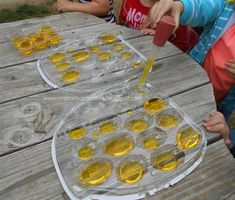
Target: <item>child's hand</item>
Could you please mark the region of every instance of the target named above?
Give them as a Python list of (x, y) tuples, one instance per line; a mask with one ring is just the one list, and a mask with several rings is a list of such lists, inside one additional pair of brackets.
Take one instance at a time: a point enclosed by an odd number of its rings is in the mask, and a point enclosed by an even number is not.
[(221, 134), (224, 139), (225, 143), (229, 149), (230, 148), (232, 147), (231, 141), (229, 137), (229, 128), (226, 122), (222, 113), (218, 112), (213, 112), (215, 113), (212, 113), (206, 118), (204, 123), (203, 125), (206, 129), (207, 131), (212, 132), (217, 132)]
[(154, 30), (156, 26), (159, 21), (160, 21), (161, 17), (165, 15), (165, 14), (169, 14), (173, 17), (174, 17), (176, 24), (176, 29), (178, 28), (180, 15), (183, 10), (183, 5), (180, 1), (166, 0), (161, 0), (157, 2), (156, 2), (152, 8), (151, 9), (149, 14), (149, 18), (146, 19), (140, 28), (142, 28), (141, 29), (143, 33), (145, 29), (149, 29), (150, 27)]
[(57, 9), (58, 11), (62, 11), (66, 12), (72, 10), (70, 9), (72, 2), (68, 0), (57, 0)]
[(231, 77), (234, 79), (235, 79), (235, 59), (231, 60), (230, 60), (226, 63), (225, 64), (225, 69), (226, 71), (229, 75)]

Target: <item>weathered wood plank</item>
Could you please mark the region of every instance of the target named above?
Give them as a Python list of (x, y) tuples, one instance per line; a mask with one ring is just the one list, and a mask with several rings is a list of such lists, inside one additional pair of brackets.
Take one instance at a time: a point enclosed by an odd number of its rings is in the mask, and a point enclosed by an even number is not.
[[(50, 141), (33, 146), (0, 158), (0, 198), (6, 200), (11, 200), (15, 199), (20, 200), (68, 200), (60, 184), (53, 167), (50, 152)], [(206, 199), (208, 200), (223, 199), (230, 196), (234, 193), (235, 181), (235, 161), (230, 154), (221, 140), (208, 146), (207, 152), (203, 162), (197, 169), (185, 178), (175, 185), (169, 188), (159, 192), (152, 196), (144, 199), (152, 200), (155, 199), (163, 200), (167, 199), (172, 200), (176, 200), (180, 199), (185, 200)]]
[[(92, 26), (88, 26), (79, 28), (72, 29), (66, 30), (68, 31), (59, 32), (63, 39), (62, 43), (59, 45), (64, 45), (69, 43), (82, 37), (83, 38), (89, 38), (89, 35), (96, 35), (96, 36), (104, 32), (109, 32), (111, 31), (115, 33), (120, 34), (126, 39), (135, 38), (133, 37), (141, 36), (140, 32), (132, 29), (126, 28), (126, 27), (108, 23), (105, 23), (101, 24), (97, 24)], [(47, 56), (52, 51), (49, 49), (44, 49), (46, 50), (36, 52), (31, 55), (25, 56), (21, 56), (17, 51), (12, 45), (9, 41), (5, 43), (0, 43), (0, 68), (6, 67), (19, 64), (28, 62), (39, 59), (40, 57)]]
[(9, 41), (9, 34), (12, 34), (12, 32), (28, 29), (32, 27), (37, 26), (43, 24), (52, 24), (59, 31), (64, 31), (70, 29), (87, 26), (104, 23), (106, 23), (105, 21), (100, 18), (90, 15), (83, 13), (76, 12), (72, 13), (66, 13), (40, 18), (35, 18), (18, 21), (9, 23), (4, 23), (0, 24), (0, 43)]
[[(39, 92), (43, 92), (49, 90), (49, 85), (45, 84), (38, 71), (36, 67), (36, 62), (28, 63), (7, 68), (0, 69), (0, 80), (1, 84), (0, 91), (0, 102), (8, 101), (14, 99), (23, 97), (29, 95), (35, 94)], [(193, 72), (195, 70), (195, 78), (191, 81), (194, 86), (197, 85), (198, 81), (206, 82), (207, 80), (206, 76), (205, 76), (200, 68), (193, 65), (192, 69), (188, 69), (186, 73), (184, 73), (185, 67), (184, 65), (193, 63), (193, 61), (186, 56), (178, 58), (174, 58), (177, 60), (184, 59), (185, 61), (177, 65), (172, 70), (180, 76), (181, 72), (175, 72), (178, 70), (182, 71), (183, 75), (187, 75), (191, 77), (189, 74), (189, 70)], [(142, 37), (128, 40), (135, 48), (145, 55), (149, 55), (148, 54), (151, 48), (151, 37)], [(167, 57), (173, 55), (181, 53), (177, 48), (172, 45), (168, 44), (163, 48), (161, 49), (159, 58), (166, 58), (164, 62), (170, 66), (164, 66), (164, 70), (171, 70), (171, 65), (175, 65), (173, 60), (168, 61)], [(180, 68), (182, 67), (182, 69), (178, 69), (177, 70), (177, 66)]]
[[(0, 109), (0, 119), (1, 123), (0, 128), (1, 132), (0, 137), (0, 155), (5, 154), (24, 146), (42, 141), (51, 137), (58, 123), (65, 114), (77, 101), (82, 95), (80, 95), (59, 90), (55, 90), (50, 92), (36, 95), (24, 99), (20, 99), (16, 101), (3, 104), (3, 105)], [(211, 84), (208, 84), (172, 97), (172, 99), (183, 111), (200, 125), (208, 114), (216, 109), (212, 92)], [(26, 128), (32, 132), (29, 136), (22, 134), (20, 139), (19, 134), (14, 134), (14, 131), (18, 129), (20, 130)], [(206, 136), (209, 142), (218, 139), (218, 135), (206, 133), (208, 134)], [(28, 117), (22, 114), (24, 110), (28, 110), (36, 113), (33, 118), (32, 116)], [(164, 90), (165, 95), (173, 95), (172, 88)], [(29, 106), (27, 109), (23, 107), (30, 104), (33, 105), (38, 104), (35, 106)], [(37, 105), (41, 108), (40, 112), (37, 112)], [(17, 145), (16, 145), (12, 142), (17, 142)]]

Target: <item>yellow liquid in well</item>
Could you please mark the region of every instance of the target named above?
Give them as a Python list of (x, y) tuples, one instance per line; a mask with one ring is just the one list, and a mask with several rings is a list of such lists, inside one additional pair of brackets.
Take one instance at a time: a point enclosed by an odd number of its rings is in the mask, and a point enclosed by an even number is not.
[(141, 61), (137, 61), (133, 63), (132, 64), (133, 69), (134, 68), (138, 68), (142, 66), (142, 62)]
[(137, 161), (133, 161), (126, 163), (120, 166), (119, 176), (121, 181), (128, 184), (133, 184), (139, 181), (140, 181), (143, 176), (145, 172), (144, 166), (139, 162)]
[(105, 43), (111, 43), (116, 41), (117, 39), (117, 37), (115, 35), (111, 34), (109, 35), (105, 35), (100, 37), (101, 41)]
[(89, 57), (89, 53), (85, 51), (79, 51), (81, 52), (74, 53), (72, 56), (73, 60), (77, 62), (83, 62), (87, 61)]
[(17, 37), (13, 37), (11, 41), (13, 45), (17, 48), (21, 47), (20, 46), (20, 43), (24, 40), (25, 36), (15, 36)]
[(101, 46), (99, 45), (94, 45), (90, 47), (89, 46), (89, 51), (92, 53), (97, 53), (101, 51)]
[(113, 51), (117, 51), (115, 52), (122, 51), (123, 50), (125, 46), (123, 45), (125, 44), (120, 43), (116, 43), (112, 45), (112, 47)]
[(29, 39), (25, 39), (23, 40), (19, 43), (19, 47), (18, 47), (21, 54), (24, 55), (28, 55), (32, 53), (33, 52), (33, 48), (32, 41)]
[(47, 42), (48, 44), (47, 38), (42, 34), (35, 34), (33, 38), (33, 42), (35, 49), (39, 49), (37, 50), (43, 49), (47, 47)]
[(101, 61), (108, 61), (110, 59), (111, 55), (111, 53), (109, 52), (102, 52), (98, 54), (98, 60)]
[(147, 77), (150, 72), (152, 68), (152, 65), (153, 67), (155, 61), (154, 60), (149, 58), (147, 61), (146, 66), (145, 64), (144, 70), (142, 74), (138, 84), (138, 88), (140, 89), (143, 87), (145, 80), (146, 82)]
[(48, 40), (50, 45), (56, 45), (60, 43), (62, 39), (60, 35), (55, 33), (54, 34), (48, 35)]
[(182, 130), (179, 130), (177, 133), (177, 143), (179, 147), (179, 148), (186, 149), (191, 149), (198, 145), (198, 144), (200, 141), (200, 136), (198, 132), (192, 128), (186, 128)]
[(69, 137), (70, 139), (74, 139), (78, 140), (83, 138), (86, 134), (86, 129), (83, 127), (75, 129), (74, 129), (69, 132)]
[(148, 129), (149, 125), (144, 119), (139, 119), (131, 121), (129, 126), (129, 130), (135, 133), (140, 133)]
[(44, 33), (42, 34), (50, 35), (55, 33), (55, 31), (53, 27), (49, 26), (43, 26), (40, 28), (40, 32)]
[(131, 59), (133, 57), (133, 53), (128, 51), (126, 51), (122, 53), (121, 52), (120, 59), (125, 60)]
[(97, 161), (86, 165), (80, 172), (77, 176), (77, 178), (81, 184), (89, 186), (93, 186), (101, 184), (106, 181), (111, 174), (112, 172), (112, 167), (110, 163), (109, 162)]
[(83, 147), (77, 151), (77, 153), (78, 157), (82, 160), (88, 160), (93, 156), (95, 151), (91, 147), (87, 146), (86, 146), (84, 147)]
[(114, 123), (110, 122), (109, 122), (102, 124), (99, 128), (100, 132), (103, 134), (107, 134), (111, 133), (117, 129), (117, 127)]
[(144, 108), (146, 112), (147, 110), (147, 112), (152, 114), (162, 111), (164, 108), (165, 110), (166, 104), (166, 102), (165, 101), (160, 99), (154, 98), (155, 99), (151, 99), (145, 103), (144, 104)]
[(68, 72), (61, 76), (61, 78), (64, 83), (64, 84), (68, 84), (76, 82), (79, 78), (80, 77), (80, 73), (76, 71), (72, 71)]
[(165, 128), (172, 128), (176, 126), (180, 123), (180, 119), (179, 119), (176, 117), (172, 115), (165, 115), (161, 117), (160, 117), (159, 121), (159, 125)]
[(65, 59), (65, 53), (57, 53), (48, 57), (49, 59), (52, 63), (63, 62)]
[(158, 148), (160, 145), (160, 140), (158, 139), (154, 136), (150, 136), (143, 139), (143, 147), (148, 150), (152, 150)]
[(63, 63), (56, 65), (56, 69), (60, 72), (64, 72), (70, 68), (70, 64), (68, 63)]
[(106, 144), (103, 147), (103, 151), (107, 154), (116, 157), (122, 156), (130, 152), (133, 148), (134, 147), (131, 139), (127, 138), (123, 136), (120, 136), (122, 137), (112, 139)]
[(154, 159), (153, 163), (155, 168), (159, 169), (160, 170), (167, 171), (172, 170), (177, 168), (179, 164), (179, 159), (178, 161), (176, 157), (173, 153), (169, 152), (168, 153), (164, 153), (156, 158)]

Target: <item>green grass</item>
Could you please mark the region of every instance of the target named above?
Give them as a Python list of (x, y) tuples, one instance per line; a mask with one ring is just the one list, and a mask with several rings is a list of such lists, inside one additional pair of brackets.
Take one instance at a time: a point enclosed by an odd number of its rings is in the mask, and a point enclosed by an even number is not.
[(9, 22), (25, 19), (30, 18), (37, 17), (41, 17), (46, 16), (50, 14), (50, 12), (47, 6), (43, 5), (31, 5), (26, 4), (18, 6), (16, 9), (1, 9), (0, 12), (0, 23)]

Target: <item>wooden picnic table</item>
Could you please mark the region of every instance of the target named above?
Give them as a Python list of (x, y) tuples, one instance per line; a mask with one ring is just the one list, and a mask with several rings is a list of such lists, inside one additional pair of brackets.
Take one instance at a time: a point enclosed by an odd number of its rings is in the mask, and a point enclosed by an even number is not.
[[(49, 53), (49, 49), (23, 58), (12, 47), (7, 35), (12, 31), (30, 27), (37, 24), (50, 23), (54, 25), (62, 35), (65, 42), (73, 41), (78, 35), (86, 33), (88, 38), (90, 33), (98, 33), (112, 30), (122, 34), (123, 38), (144, 55), (148, 55), (151, 48), (152, 37), (142, 35), (138, 32), (119, 25), (109, 24), (96, 17), (78, 13), (67, 13), (39, 19), (31, 19), (10, 23), (0, 24), (0, 132), (0, 200), (63, 200), (68, 199), (58, 179), (52, 162), (50, 146), (52, 137), (56, 126), (62, 117), (76, 102), (71, 101), (53, 100), (48, 101), (48, 97), (69, 97), (77, 94), (49, 87), (41, 78), (36, 67), (36, 61), (42, 54)], [(200, 125), (202, 125), (204, 118), (211, 112), (216, 110), (212, 87), (206, 74), (201, 67), (188, 56), (169, 43), (160, 50), (160, 57), (157, 61), (158, 65), (153, 70), (149, 79), (159, 90), (173, 99), (181, 109)], [(220, 199), (230, 200), (235, 199), (235, 163), (222, 141), (217, 134), (206, 133), (208, 144), (207, 152), (202, 164), (191, 174), (172, 187), (165, 189), (146, 199), (192, 200), (199, 199), (215, 200)], [(43, 114), (29, 125), (21, 120), (20, 111), (23, 106), (31, 103), (35, 103), (41, 105)], [(29, 126), (34, 136), (26, 138), (22, 133), (12, 138), (20, 145), (14, 145), (8, 141), (14, 129)]]

